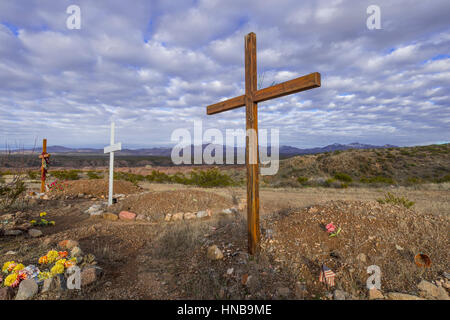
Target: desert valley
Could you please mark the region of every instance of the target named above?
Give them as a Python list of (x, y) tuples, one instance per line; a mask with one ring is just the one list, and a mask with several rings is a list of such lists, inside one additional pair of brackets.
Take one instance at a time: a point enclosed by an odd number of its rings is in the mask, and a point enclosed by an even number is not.
[[(106, 167), (85, 166), (86, 156), (53, 153), (51, 160), (60, 165), (70, 157), (72, 167), (50, 167), (46, 194), (40, 193), (39, 167), (27, 166), (27, 159), (37, 158), (37, 154), (4, 154), (2, 171), (0, 265), (9, 263), (38, 266), (43, 275), (36, 292), (32, 292), (32, 299), (348, 299), (448, 299), (449, 280), (448, 267), (450, 196), (449, 164), (450, 149), (449, 144), (406, 148), (355, 149), (289, 157), (281, 161), (279, 174), (261, 178), (261, 250), (257, 256), (249, 255), (247, 249), (245, 166), (164, 166), (162, 158), (141, 156), (140, 161), (146, 161), (144, 167), (124, 156), (117, 156), (113, 205), (108, 207), (108, 173)], [(44, 269), (51, 269), (52, 265), (38, 262), (53, 250), (67, 253), (81, 268), (81, 290), (72, 290), (67, 287), (67, 273), (46, 280)], [(368, 270), (372, 264), (381, 268), (381, 289), (367, 290)], [(318, 280), (322, 264), (335, 273), (335, 285), (331, 286)], [(17, 296), (19, 288), (3, 287), (2, 296)], [(431, 259), (431, 266), (421, 266), (420, 253)], [(332, 237), (326, 227), (331, 223), (341, 231)]]

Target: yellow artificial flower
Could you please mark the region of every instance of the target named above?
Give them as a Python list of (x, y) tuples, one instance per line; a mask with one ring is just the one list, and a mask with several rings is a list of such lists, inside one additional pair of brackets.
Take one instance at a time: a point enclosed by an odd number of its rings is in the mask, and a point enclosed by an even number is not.
[(18, 275), (15, 273), (13, 273), (9, 275), (5, 278), (5, 283), (4, 281), (5, 286), (6, 286), (10, 287), (17, 279)]
[(16, 265), (13, 270), (15, 272), (17, 272), (25, 268), (26, 267), (22, 264), (20, 263)]
[(47, 253), (48, 264), (49, 263), (53, 263), (59, 256), (58, 252), (56, 250), (52, 250)]
[(40, 217), (46, 216), (48, 214), (45, 212), (41, 212), (40, 215)]
[(8, 261), (6, 262), (5, 262), (2, 268), (2, 272), (6, 272), (5, 273), (9, 271), (11, 270), (8, 270), (10, 265), (12, 264), (16, 264), (15, 263), (14, 261)]
[(55, 265), (59, 264), (64, 266), (64, 265), (66, 261), (66, 259), (58, 259), (60, 260), (56, 261)]
[(40, 272), (38, 275), (38, 279), (40, 280), (44, 280), (50, 278), (52, 276), (50, 272)]
[(31, 220), (30, 223), (32, 224), (36, 224), (36, 220)]
[(49, 224), (51, 225), (55, 225), (55, 221), (50, 221)]
[(60, 274), (64, 273), (64, 265), (58, 264), (58, 263), (56, 264), (52, 267), (50, 271), (52, 275)]

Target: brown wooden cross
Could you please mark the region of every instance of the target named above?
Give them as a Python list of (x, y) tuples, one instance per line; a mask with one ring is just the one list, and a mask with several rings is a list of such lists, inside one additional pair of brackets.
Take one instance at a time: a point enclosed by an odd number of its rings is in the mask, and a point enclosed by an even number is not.
[[(319, 87), (321, 86), (321, 80), (320, 73), (314, 73), (262, 89), (257, 90), (256, 36), (253, 32), (245, 36), (245, 94), (240, 96), (216, 103), (207, 107), (207, 114), (210, 115), (245, 106), (246, 108), (246, 127), (247, 131), (246, 144), (247, 189), (247, 209), (248, 231), (248, 249), (250, 254), (256, 253), (259, 248), (260, 237), (259, 214), (259, 162), (258, 141), (257, 132), (258, 128), (257, 115), (257, 103), (295, 93)], [(254, 134), (252, 138), (249, 137), (249, 132)]]
[(39, 157), (42, 161), (41, 162), (41, 187), (40, 192), (42, 193), (46, 191), (45, 185), (46, 177), (46, 172), (47, 174), (49, 160), (50, 154), (47, 153), (47, 139), (43, 139), (43, 147), (41, 155), (39, 155)]

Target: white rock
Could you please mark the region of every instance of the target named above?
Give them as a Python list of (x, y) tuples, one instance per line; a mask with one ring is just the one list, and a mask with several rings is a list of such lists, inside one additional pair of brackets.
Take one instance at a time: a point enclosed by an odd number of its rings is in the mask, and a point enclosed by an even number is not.
[(196, 213), (197, 218), (203, 218), (211, 216), (211, 211), (209, 210), (205, 210), (207, 211), (200, 211)]
[(17, 236), (22, 234), (22, 231), (20, 230), (5, 230), (4, 233), (4, 235), (9, 236)]
[(91, 206), (84, 212), (90, 214), (91, 214), (91, 215), (96, 212), (101, 211), (101, 207), (103, 207), (99, 204), (95, 204)]
[(180, 213), (176, 213), (172, 215), (171, 219), (172, 221), (176, 221), (183, 220), (184, 213), (182, 212), (178, 212)]
[(223, 254), (221, 250), (215, 245), (211, 245), (207, 250), (207, 257), (212, 260), (219, 260), (223, 258)]
[(426, 295), (436, 298), (439, 294), (439, 292), (438, 287), (430, 282), (426, 281), (427, 280), (422, 280), (418, 285), (417, 287)]
[(138, 214), (136, 217), (136, 221), (145, 221), (147, 220), (145, 215), (141, 214)]
[(36, 282), (34, 280), (30, 279), (26, 279), (20, 282), (20, 283), (18, 292), (15, 298), (15, 300), (27, 300), (33, 297), (38, 291), (38, 286)]
[(233, 211), (230, 209), (225, 209), (221, 211), (223, 212), (221, 213), (226, 214), (233, 214)]
[(60, 279), (57, 277), (53, 277), (51, 278), (45, 279), (43, 285), (41, 292), (43, 293), (49, 291), (57, 290), (61, 290), (62, 288)]
[(196, 218), (196, 214), (191, 212), (185, 212), (183, 218), (186, 220), (194, 219)]
[(100, 210), (96, 211), (90, 212), (90, 216), (99, 216), (103, 214), (104, 212), (103, 210)]
[(28, 233), (31, 237), (36, 238), (42, 236), (43, 232), (37, 229), (30, 229), (29, 228)]

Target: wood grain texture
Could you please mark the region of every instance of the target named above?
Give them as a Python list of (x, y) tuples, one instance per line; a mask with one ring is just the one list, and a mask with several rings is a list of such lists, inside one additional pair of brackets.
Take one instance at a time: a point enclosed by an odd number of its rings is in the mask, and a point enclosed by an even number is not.
[(259, 183), (258, 144), (257, 131), (258, 133), (257, 103), (253, 100), (254, 94), (257, 89), (257, 72), (256, 49), (256, 35), (250, 32), (245, 38), (245, 95), (246, 117), (246, 126), (247, 132), (252, 131), (251, 138), (247, 133), (246, 142), (246, 156), (247, 178), (247, 210), (248, 232), (248, 249), (250, 254), (254, 254), (258, 251), (260, 239), (259, 210)]
[(315, 72), (305, 76), (300, 77), (269, 87), (259, 90), (255, 92), (254, 101), (257, 102), (261, 102), (280, 97), (292, 94), (311, 89), (316, 88), (321, 86), (321, 80), (320, 73)]
[[(321, 86), (321, 77), (320, 73), (316, 72), (305, 76), (300, 77), (266, 88), (254, 91), (253, 101), (257, 103), (307, 90), (319, 87)], [(245, 106), (245, 95), (243, 95), (214, 104), (207, 107), (207, 114), (210, 115), (226, 111)]]
[(210, 115), (226, 111), (245, 106), (245, 96), (243, 95), (230, 99), (211, 105), (207, 107), (207, 114)]

